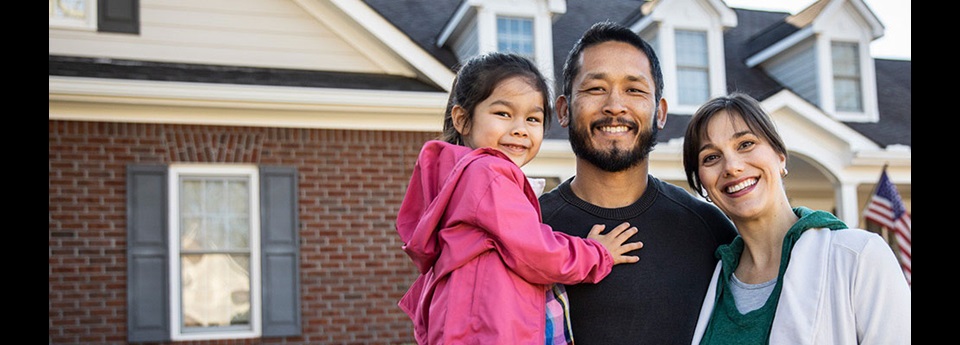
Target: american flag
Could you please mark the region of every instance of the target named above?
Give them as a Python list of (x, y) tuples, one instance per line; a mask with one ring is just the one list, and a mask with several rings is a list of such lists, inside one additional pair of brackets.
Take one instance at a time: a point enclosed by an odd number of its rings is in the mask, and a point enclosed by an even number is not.
[(901, 267), (909, 285), (911, 281), (911, 219), (894, 184), (890, 181), (884, 168), (873, 195), (864, 213), (865, 220), (873, 222), (894, 231), (898, 246)]

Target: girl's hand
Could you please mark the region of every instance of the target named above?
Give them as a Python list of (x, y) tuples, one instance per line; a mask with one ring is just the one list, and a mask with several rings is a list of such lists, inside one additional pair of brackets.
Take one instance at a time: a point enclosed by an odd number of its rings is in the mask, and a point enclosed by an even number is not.
[(635, 263), (639, 261), (639, 257), (623, 255), (624, 253), (639, 249), (643, 247), (643, 242), (638, 242), (623, 243), (639, 230), (635, 227), (630, 227), (630, 223), (624, 222), (616, 227), (606, 234), (600, 234), (606, 227), (602, 224), (597, 224), (593, 226), (587, 237), (599, 241), (610, 253), (614, 259), (614, 264), (629, 263)]

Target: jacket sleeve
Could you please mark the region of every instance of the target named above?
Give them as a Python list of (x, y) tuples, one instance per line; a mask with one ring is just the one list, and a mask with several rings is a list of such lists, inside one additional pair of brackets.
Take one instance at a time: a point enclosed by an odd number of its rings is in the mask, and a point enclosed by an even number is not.
[(480, 194), (476, 204), (475, 221), (479, 227), (489, 232), (489, 238), (494, 249), (498, 251), (507, 266), (527, 281), (539, 284), (549, 284), (554, 283), (573, 284), (585, 282), (597, 283), (611, 271), (613, 264), (613, 257), (598, 241), (571, 236), (561, 232), (554, 232), (550, 226), (542, 223), (536, 197), (528, 197), (524, 191), (525, 177), (503, 172), (489, 174), (486, 179), (471, 179), (475, 182), (486, 180), (487, 185), (476, 189)]
[(890, 247), (878, 236), (872, 236), (863, 250), (853, 282), (853, 305), (856, 315), (856, 326), (859, 343), (864, 344), (909, 344), (911, 340), (912, 319), (911, 310), (911, 290), (907, 283), (901, 270), (900, 265)]

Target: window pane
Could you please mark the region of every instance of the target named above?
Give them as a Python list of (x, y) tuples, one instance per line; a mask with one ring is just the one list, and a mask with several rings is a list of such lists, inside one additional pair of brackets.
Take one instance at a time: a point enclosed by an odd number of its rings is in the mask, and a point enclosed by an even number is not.
[(198, 328), (246, 325), (250, 324), (250, 274), (249, 255), (207, 254), (182, 255), (181, 281), (182, 285), (182, 318), (183, 326), (189, 328)]
[(832, 45), (832, 52), (834, 71), (835, 76), (841, 76), (854, 77), (859, 76), (859, 62), (856, 44), (850, 43), (834, 42)]
[(236, 214), (248, 214), (250, 202), (249, 201), (249, 187), (247, 181), (230, 181), (229, 184), (228, 200), (226, 200), (229, 212)]
[(531, 59), (535, 59), (534, 52), (532, 19), (526, 18), (497, 17), (497, 43), (498, 51), (516, 53), (527, 57)]
[(862, 111), (862, 101), (861, 84), (858, 46), (856, 43), (844, 42), (831, 42), (831, 51), (833, 68), (834, 96), (835, 108), (839, 111), (848, 111), (855, 112)]
[(706, 101), (710, 94), (707, 44), (706, 39), (706, 32), (677, 30), (676, 33), (678, 88), (679, 103), (687, 105), (698, 105)]
[(706, 38), (706, 32), (686, 31), (677, 30), (676, 35), (677, 55), (678, 65), (690, 67), (699, 67), (706, 68), (708, 64)]
[(861, 111), (860, 106), (861, 102), (859, 89), (860, 89), (859, 82), (854, 80), (847, 80), (837, 79), (834, 84), (835, 101), (837, 110), (844, 111)]
[(700, 104), (706, 101), (709, 96), (708, 77), (706, 71), (697, 69), (678, 69), (678, 76), (679, 102), (682, 104)]
[(85, 20), (86, 16), (86, 6), (87, 8), (86, 0), (50, 0), (50, 18), (64, 18)]

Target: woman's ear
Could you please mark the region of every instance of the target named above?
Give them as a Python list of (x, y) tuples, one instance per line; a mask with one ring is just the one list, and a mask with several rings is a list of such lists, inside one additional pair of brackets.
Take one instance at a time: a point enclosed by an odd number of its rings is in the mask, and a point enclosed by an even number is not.
[(457, 132), (463, 136), (467, 135), (469, 131), (469, 127), (468, 123), (465, 109), (458, 105), (454, 105), (451, 110), (451, 115), (453, 124)]

